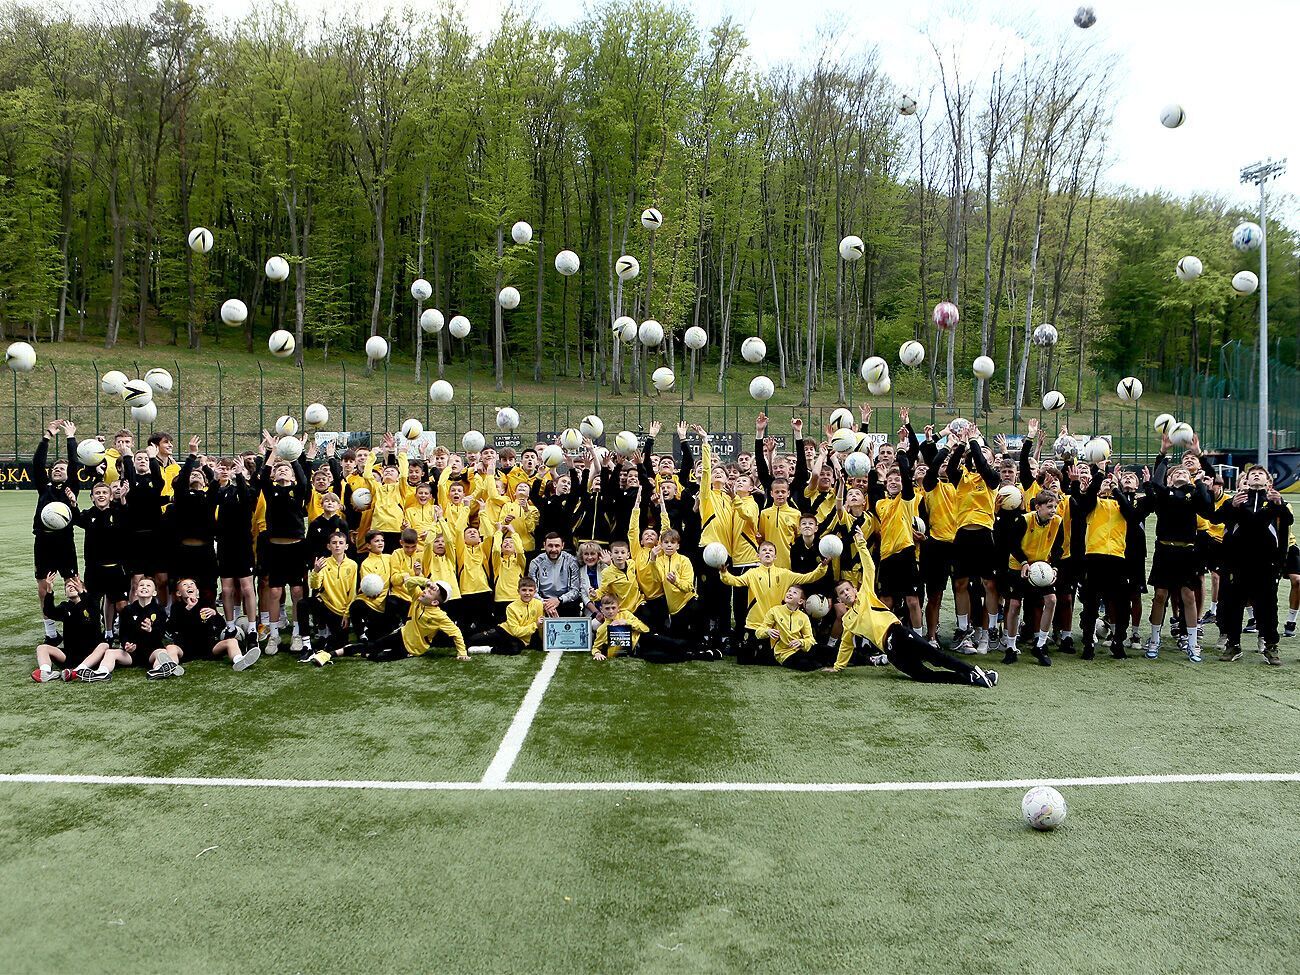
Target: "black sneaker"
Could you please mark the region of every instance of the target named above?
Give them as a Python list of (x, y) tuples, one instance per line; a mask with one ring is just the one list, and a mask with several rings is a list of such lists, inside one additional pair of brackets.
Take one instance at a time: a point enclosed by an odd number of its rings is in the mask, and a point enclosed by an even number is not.
[(112, 672), (102, 672), (89, 668), (83, 668), (76, 671), (77, 674), (81, 681), (91, 682), (111, 679)]
[(1284, 626), (1283, 637), (1291, 638), (1295, 636), (1297, 624), (1294, 622), (1287, 621)]
[(54, 647), (59, 647), (63, 641), (63, 637), (60, 633), (53, 636), (46, 636), (43, 641), (43, 644)]
[(1016, 649), (1008, 647), (1005, 651), (1002, 661), (1005, 664), (1015, 664), (1018, 660), (1020, 655), (1020, 651)]
[(969, 676), (970, 683), (975, 686), (980, 686), (988, 688), (995, 686), (997, 680), (996, 671), (984, 671), (982, 668), (974, 667)]
[(1043, 666), (1051, 666), (1052, 661), (1045, 648), (1034, 650), (1034, 656), (1037, 662)]
[(1058, 652), (1072, 655), (1076, 653), (1073, 637), (1067, 636), (1060, 641), (1058, 648)]
[(1242, 649), (1238, 643), (1230, 642), (1224, 646), (1219, 658), (1220, 662), (1235, 662), (1242, 659), (1243, 653)]
[(1243, 629), (1242, 633), (1257, 633), (1257, 628), (1256, 621), (1252, 616), (1246, 623)]
[(1216, 614), (1214, 610), (1207, 610), (1200, 619), (1198, 623), (1199, 626), (1204, 626), (1208, 624), (1213, 624), (1217, 623)]
[(1085, 645), (1082, 653), (1080, 656), (1082, 660), (1090, 661), (1096, 658), (1094, 648), (1090, 645)]
[(1124, 646), (1122, 642), (1112, 642), (1111, 649), (1111, 656), (1115, 659), (1128, 659), (1128, 655), (1125, 651)]

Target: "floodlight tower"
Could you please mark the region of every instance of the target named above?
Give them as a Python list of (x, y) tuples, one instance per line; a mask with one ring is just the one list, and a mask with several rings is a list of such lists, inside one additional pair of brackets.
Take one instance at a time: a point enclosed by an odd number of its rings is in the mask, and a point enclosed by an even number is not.
[(1268, 469), (1269, 434), (1268, 381), (1268, 303), (1267, 280), (1266, 184), (1286, 172), (1286, 159), (1275, 161), (1270, 158), (1264, 161), (1248, 165), (1240, 171), (1240, 183), (1255, 183), (1259, 188), (1260, 197), (1259, 212), (1259, 223), (1261, 231), (1259, 284), (1260, 288), (1259, 321), (1259, 426), (1258, 463)]

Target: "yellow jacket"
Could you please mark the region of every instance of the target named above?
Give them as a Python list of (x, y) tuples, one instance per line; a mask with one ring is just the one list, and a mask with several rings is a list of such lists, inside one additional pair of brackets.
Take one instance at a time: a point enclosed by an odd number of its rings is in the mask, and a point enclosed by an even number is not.
[(311, 589), (316, 592), (327, 609), (336, 616), (347, 618), (358, 591), (358, 568), (356, 562), (345, 556), (342, 560), (328, 559), (323, 569), (310, 571), (308, 579)]
[(544, 612), (542, 600), (533, 597), (527, 604), (517, 598), (506, 606), (506, 621), (500, 626), (504, 631), (527, 644), (537, 632)]
[[(771, 640), (767, 630), (776, 629), (780, 635), (780, 639), (771, 641), (773, 654), (778, 663), (783, 663), (795, 653), (808, 651), (814, 642), (810, 618), (801, 610), (790, 610), (783, 603), (770, 609), (757, 632), (759, 637)], [(797, 648), (790, 645), (795, 642), (799, 643)]]
[[(675, 615), (696, 597), (693, 567), (689, 559), (679, 552), (672, 555), (663, 554), (654, 560), (653, 567), (665, 595), (670, 615)], [(667, 578), (669, 574), (675, 575), (675, 581), (671, 581)]]
[(370, 530), (392, 533), (401, 532), (406, 502), (413, 492), (407, 483), (408, 459), (404, 451), (397, 454), (398, 481), (387, 485), (373, 475), (378, 457), (378, 451), (372, 451), (368, 458), (365, 473), (365, 480), (372, 493), (371, 518)]
[(762, 541), (773, 542), (777, 551), (776, 564), (784, 568), (790, 568), (790, 548), (797, 535), (801, 511), (788, 503), (780, 505), (772, 505), (761, 510), (759, 517), (759, 530)]
[(625, 652), (626, 648), (609, 646), (609, 629), (611, 625), (627, 627), (631, 630), (632, 650), (637, 646), (641, 634), (649, 631), (648, 627), (630, 612), (620, 610), (616, 615), (613, 621), (602, 621), (599, 625), (596, 635), (593, 641), (592, 651), (593, 655), (603, 652), (607, 657), (612, 657)]
[(621, 569), (611, 563), (603, 568), (600, 575), (598, 588), (589, 592), (589, 599), (598, 606), (601, 598), (605, 595), (613, 595), (618, 601), (620, 610), (633, 612), (644, 602), (634, 567), (629, 563), (625, 568)]
[(898, 617), (879, 599), (875, 592), (876, 566), (865, 545), (857, 544), (862, 570), (862, 580), (855, 603), (842, 618), (843, 633), (838, 654), (833, 667), (837, 672), (847, 667), (855, 649), (854, 637), (862, 637), (869, 640), (880, 650), (884, 650), (889, 630), (899, 623)]
[(361, 594), (357, 597), (366, 605), (377, 612), (385, 612), (385, 599), (389, 594), (393, 584), (392, 575), (392, 556), (386, 553), (382, 554), (369, 553), (363, 561), (359, 569), (359, 580), (363, 580), (366, 575), (373, 574), (379, 576), (385, 586), (378, 596), (373, 599)]
[(790, 585), (801, 585), (819, 580), (826, 574), (827, 566), (823, 563), (809, 573), (797, 573), (777, 566), (753, 568), (737, 578), (724, 568), (720, 574), (723, 582), (730, 586), (747, 588), (749, 592), (749, 607), (745, 623), (747, 629), (757, 629), (771, 608), (781, 603)]
[(427, 652), (434, 637), (439, 633), (447, 634), (452, 640), (458, 657), (465, 655), (466, 648), (461, 630), (440, 607), (427, 605), (417, 600), (413, 605), (411, 615), (402, 628), (401, 633), (404, 647), (411, 656), (418, 656)]

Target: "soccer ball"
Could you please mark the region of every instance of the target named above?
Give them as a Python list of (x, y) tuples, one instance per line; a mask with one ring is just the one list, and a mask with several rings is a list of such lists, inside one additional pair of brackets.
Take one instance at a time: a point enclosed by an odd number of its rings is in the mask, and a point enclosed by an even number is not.
[(442, 404), (448, 403), (452, 401), (454, 394), (454, 388), (447, 380), (437, 380), (430, 385), (429, 392), (430, 400), (435, 403)]
[(313, 430), (323, 427), (329, 420), (329, 413), (327, 408), (322, 404), (317, 402), (308, 405), (304, 412), (304, 421), (307, 428)]
[(970, 426), (970, 421), (960, 416), (953, 419), (949, 425), (952, 431), (958, 434), (964, 433), (966, 429)]
[(925, 349), (921, 342), (910, 340), (901, 345), (898, 353), (900, 362), (907, 366), (919, 366), (925, 359)]
[(1163, 434), (1167, 434), (1177, 421), (1173, 415), (1168, 413), (1162, 413), (1157, 416), (1153, 423), (1153, 427), (1156, 432)]
[(136, 379), (125, 383), (120, 394), (126, 404), (132, 406), (142, 406), (152, 402), (153, 390), (144, 380)]
[(932, 322), (941, 329), (946, 330), (954, 328), (960, 320), (959, 308), (952, 302), (943, 301), (937, 304), (932, 311)]
[(583, 435), (580, 430), (572, 428), (567, 428), (560, 433), (559, 440), (563, 450), (576, 451), (582, 447), (583, 441)]
[(70, 508), (66, 503), (58, 501), (52, 501), (42, 509), (41, 516), (42, 525), (48, 530), (53, 531), (63, 530), (71, 524), (72, 518), (72, 513)]
[(612, 323), (612, 330), (617, 338), (627, 343), (635, 341), (637, 334), (638, 326), (634, 319), (628, 316), (621, 316)]
[(471, 323), (464, 315), (457, 315), (452, 318), (448, 324), (448, 330), (453, 337), (459, 339), (464, 339), (471, 332)]
[(1241, 270), (1232, 278), (1232, 287), (1239, 295), (1246, 296), (1252, 294), (1257, 290), (1259, 281), (1257, 275), (1253, 272), (1246, 270)]
[(155, 368), (147, 371), (144, 376), (144, 380), (156, 394), (170, 392), (173, 387), (173, 378), (167, 370), (160, 368)]
[(517, 429), (520, 424), (520, 416), (516, 409), (509, 407), (499, 408), (496, 414), (495, 421), (499, 430), (506, 431), (512, 431)]
[(282, 257), (277, 255), (268, 259), (264, 268), (265, 274), (268, 279), (273, 282), (283, 282), (288, 278), (290, 270), (288, 262)]
[(103, 375), (101, 382), (101, 389), (105, 395), (114, 396), (120, 396), (128, 378), (124, 373), (116, 370), (111, 370)]
[(621, 281), (628, 281), (634, 279), (639, 275), (640, 267), (639, 262), (636, 258), (629, 255), (623, 255), (617, 259), (615, 266), (616, 274)]
[(752, 336), (744, 340), (741, 347), (741, 354), (743, 359), (750, 363), (758, 363), (764, 360), (766, 353), (766, 346), (764, 341), (760, 337)]
[(663, 326), (657, 321), (652, 319), (644, 322), (640, 325), (637, 334), (641, 342), (648, 347), (658, 346), (662, 341), (664, 336)]
[(1236, 227), (1232, 235), (1232, 243), (1234, 248), (1242, 252), (1256, 251), (1261, 245), (1263, 238), (1263, 232), (1258, 224), (1251, 222), (1243, 222)]
[(1020, 488), (1013, 484), (1007, 484), (999, 487), (996, 492), (996, 499), (1000, 510), (1013, 511), (1021, 509), (1023, 505), (1023, 494)]
[(93, 468), (104, 462), (106, 455), (104, 444), (97, 439), (88, 439), (78, 442), (76, 453), (78, 462), (84, 466)]
[(554, 261), (554, 265), (558, 273), (564, 276), (571, 276), (577, 273), (580, 267), (580, 261), (576, 253), (570, 250), (562, 250), (557, 253)]
[(1042, 406), (1044, 410), (1056, 412), (1065, 406), (1066, 400), (1062, 393), (1055, 390), (1051, 390), (1044, 395), (1042, 399)]
[(804, 607), (805, 612), (812, 618), (818, 619), (825, 618), (830, 612), (831, 608), (829, 600), (824, 595), (818, 594), (814, 594), (807, 597)]
[(580, 422), (579, 429), (583, 437), (590, 439), (594, 441), (600, 438), (604, 432), (604, 427), (603, 422), (597, 415), (587, 415)]
[(705, 546), (702, 555), (703, 561), (709, 566), (716, 569), (723, 567), (727, 563), (729, 556), (727, 549), (721, 542), (712, 542)]
[(281, 329), (273, 332), (268, 339), (268, 349), (274, 357), (287, 358), (293, 354), (296, 346), (294, 335), (287, 330)]
[(641, 223), (644, 228), (651, 231), (656, 230), (662, 225), (663, 219), (661, 212), (657, 209), (652, 207), (644, 210), (641, 215)]
[(362, 594), (368, 598), (374, 599), (380, 596), (384, 588), (384, 583), (382, 579), (378, 574), (372, 573), (368, 573), (362, 577), (359, 588)]
[(822, 558), (830, 559), (834, 559), (838, 558), (842, 555), (844, 546), (842, 541), (838, 535), (829, 534), (822, 537), (819, 542), (818, 547), (819, 553)]
[(413, 418), (409, 418), (403, 422), (399, 432), (406, 440), (411, 441), (418, 439), (423, 433), (423, 428), (422, 423), (418, 420)]
[(462, 449), (468, 453), (477, 453), (483, 450), (485, 443), (485, 439), (483, 434), (476, 430), (468, 430), (462, 437)]
[(389, 351), (388, 342), (382, 337), (377, 335), (371, 337), (366, 341), (365, 350), (368, 359), (372, 361), (377, 361), (382, 360), (387, 357)]
[(520, 294), (516, 288), (507, 286), (498, 293), (497, 300), (500, 307), (506, 310), (511, 310), (517, 308), (520, 303)]
[(614, 443), (615, 451), (622, 456), (627, 456), (634, 452), (639, 446), (639, 442), (636, 434), (625, 430), (616, 435)]
[(1063, 459), (1069, 458), (1075, 454), (1077, 447), (1076, 441), (1070, 436), (1066, 434), (1062, 434), (1053, 443), (1053, 450), (1054, 456)]
[(830, 426), (837, 430), (850, 429), (854, 428), (855, 423), (853, 415), (849, 409), (841, 407), (834, 410), (830, 416), (829, 420)]
[(750, 382), (749, 389), (751, 397), (757, 401), (762, 402), (769, 400), (774, 395), (775, 387), (771, 379), (765, 376), (757, 376)]
[(915, 114), (917, 110), (917, 100), (910, 95), (904, 94), (897, 99), (896, 106), (899, 113), (904, 116), (911, 116)]
[(1180, 259), (1176, 266), (1176, 275), (1180, 281), (1190, 281), (1199, 277), (1203, 271), (1203, 266), (1200, 259), (1192, 255), (1188, 255)]
[(189, 232), (188, 239), (188, 244), (192, 251), (196, 253), (205, 254), (209, 252), (213, 244), (213, 236), (211, 232), (205, 228), (201, 227), (196, 227)]
[(238, 299), (229, 299), (222, 304), (220, 311), (220, 317), (226, 325), (236, 326), (244, 323), (249, 315), (246, 304)]
[(354, 509), (361, 511), (368, 509), (372, 502), (372, 496), (369, 488), (362, 487), (352, 491), (350, 497), (350, 501)]
[(411, 283), (410, 290), (413, 298), (418, 301), (423, 301), (428, 299), (432, 293), (432, 288), (430, 283), (426, 280), (422, 278), (418, 278)]
[(158, 411), (157, 403), (150, 402), (145, 404), (131, 407), (130, 412), (132, 419), (140, 423), (151, 424), (157, 419)]
[(838, 247), (840, 257), (845, 261), (856, 262), (864, 256), (865, 250), (864, 243), (861, 238), (855, 235), (848, 235), (841, 240)]
[(1163, 107), (1160, 113), (1160, 118), (1161, 124), (1168, 128), (1173, 129), (1181, 126), (1185, 120), (1185, 113), (1183, 108), (1176, 103), (1172, 103)]
[(287, 415), (281, 415), (275, 422), (274, 429), (277, 436), (288, 436), (295, 435), (298, 430), (298, 425), (297, 421), (294, 417)]
[(846, 456), (843, 463), (844, 472), (851, 478), (865, 477), (871, 469), (871, 460), (866, 454), (855, 451)]
[(1102, 437), (1093, 437), (1085, 442), (1081, 452), (1082, 459), (1089, 464), (1101, 465), (1109, 459), (1111, 452), (1111, 446), (1109, 441)]
[(867, 384), (869, 394), (873, 396), (881, 396), (888, 395), (892, 387), (891, 378), (887, 375), (878, 381)]
[(1065, 821), (1067, 813), (1067, 806), (1064, 797), (1054, 788), (1047, 786), (1036, 786), (1028, 791), (1022, 799), (1021, 808), (1022, 815), (1026, 823), (1036, 830), (1045, 831), (1054, 829)]
[(704, 329), (698, 326), (692, 326), (686, 330), (683, 340), (685, 345), (692, 350), (697, 350), (701, 349), (706, 345), (708, 340), (707, 333)]
[(1077, 10), (1074, 16), (1074, 22), (1076, 26), (1083, 29), (1087, 29), (1093, 26), (1096, 21), (1096, 16), (1093, 7), (1089, 6), (1080, 6)]
[(652, 377), (653, 385), (661, 392), (671, 390), (675, 382), (675, 377), (671, 368), (667, 367), (660, 367), (654, 371)]
[(1179, 448), (1185, 448), (1191, 446), (1195, 437), (1194, 429), (1187, 422), (1177, 422), (1169, 429), (1168, 436), (1172, 445)]
[(518, 221), (511, 227), (511, 237), (514, 242), (521, 245), (527, 244), (531, 241), (533, 234), (533, 229), (530, 224), (524, 221)]
[(1117, 395), (1121, 400), (1129, 402), (1135, 402), (1140, 399), (1144, 391), (1142, 381), (1134, 377), (1126, 377), (1120, 381), (1117, 387)]
[(919, 514), (912, 517), (912, 529), (915, 535), (925, 536), (927, 532), (927, 525)]
[(564, 462), (565, 457), (563, 449), (559, 446), (554, 444), (543, 446), (540, 457), (541, 461), (547, 468), (554, 469)]
[(419, 324), (423, 332), (430, 334), (435, 334), (441, 331), (444, 325), (444, 318), (443, 314), (440, 310), (433, 308), (429, 308), (422, 312), (419, 320)]
[(992, 358), (988, 356), (982, 355), (975, 359), (972, 366), (972, 370), (975, 377), (981, 380), (986, 380), (992, 377), (995, 371), (996, 366)]
[(1050, 563), (1042, 561), (1030, 563), (1027, 573), (1027, 578), (1030, 584), (1037, 588), (1045, 588), (1054, 584), (1057, 577), (1057, 571)]
[(864, 360), (860, 368), (860, 374), (863, 380), (869, 383), (877, 382), (884, 378), (888, 375), (888, 365), (882, 357), (872, 356)]
[(856, 431), (847, 427), (838, 429), (831, 437), (830, 446), (837, 453), (848, 453), (854, 451), (857, 445)]
[(283, 436), (276, 444), (276, 456), (291, 463), (299, 459), (303, 453), (304, 445), (299, 439), (293, 436)]
[(14, 342), (7, 347), (6, 354), (6, 361), (13, 372), (30, 372), (35, 367), (36, 355), (34, 348), (27, 342)]
[(1043, 323), (1035, 328), (1032, 337), (1034, 344), (1045, 347), (1057, 344), (1059, 337), (1058, 332), (1054, 325), (1047, 323)]

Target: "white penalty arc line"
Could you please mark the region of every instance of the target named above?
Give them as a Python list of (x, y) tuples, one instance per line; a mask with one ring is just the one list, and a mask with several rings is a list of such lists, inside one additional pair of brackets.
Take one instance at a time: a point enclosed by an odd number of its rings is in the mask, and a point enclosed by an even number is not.
[(547, 689), (563, 655), (562, 651), (549, 651), (544, 656), (543, 662), (483, 777), (480, 784), (495, 785), (504, 783), (520, 752)]
[(215, 777), (175, 777), (20, 773), (0, 774), (0, 784), (55, 785), (152, 786), (304, 790), (323, 789), (411, 792), (527, 792), (550, 793), (618, 792), (769, 793), (894, 793), (1025, 789), (1046, 784), (1058, 788), (1106, 786), (1247, 783), (1300, 783), (1300, 772), (1231, 772), (1210, 773), (1031, 778), (1027, 779), (853, 783), (845, 782), (537, 782), (493, 780), (463, 781), (312, 780)]

